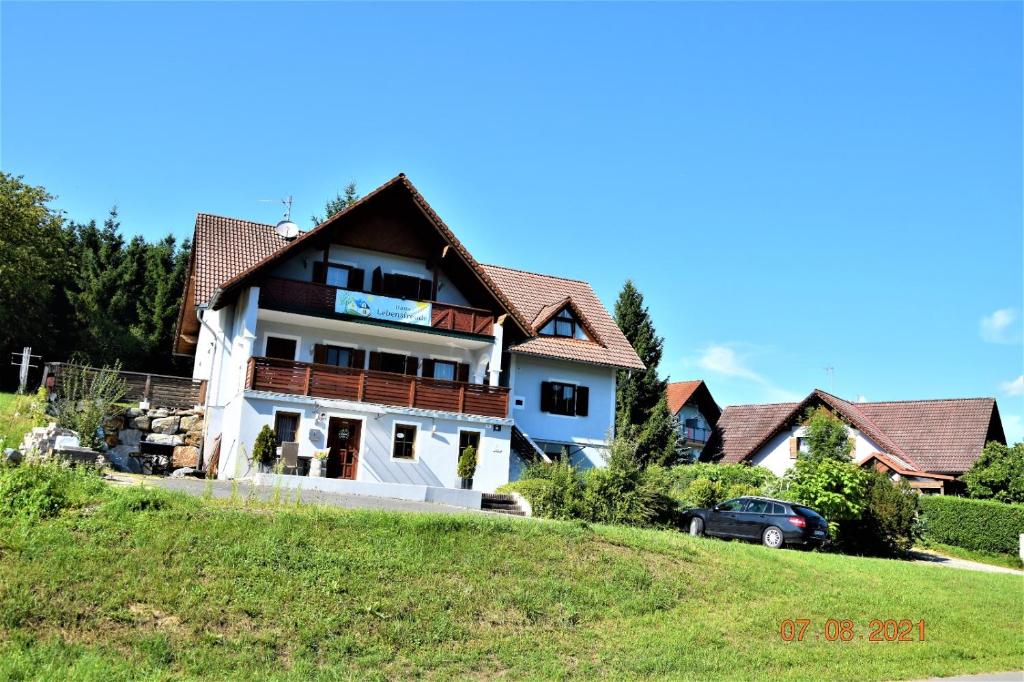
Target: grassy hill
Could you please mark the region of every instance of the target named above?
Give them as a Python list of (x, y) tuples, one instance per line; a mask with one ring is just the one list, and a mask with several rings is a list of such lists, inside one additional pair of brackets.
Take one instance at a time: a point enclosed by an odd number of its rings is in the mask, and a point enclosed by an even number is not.
[[(89, 504), (44, 521), (0, 520), (0, 679), (165, 679), (178, 677), (312, 679), (379, 678), (524, 678), (661, 677), (699, 679), (901, 679), (1020, 668), (1024, 659), (1022, 578), (887, 561), (788, 551), (690, 537), (673, 532), (474, 516), (421, 515), (214, 503), (155, 491), (122, 490), (103, 493)], [(871, 619), (925, 619), (925, 642), (866, 642)], [(828, 618), (853, 620), (856, 640), (829, 642), (822, 637)], [(811, 619), (804, 642), (781, 642), (780, 622), (790, 617)]]

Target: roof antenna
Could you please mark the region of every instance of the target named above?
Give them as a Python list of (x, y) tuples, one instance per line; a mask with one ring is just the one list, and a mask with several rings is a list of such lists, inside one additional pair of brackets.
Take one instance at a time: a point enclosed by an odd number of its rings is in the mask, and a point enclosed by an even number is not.
[(823, 368), (828, 375), (829, 377), (830, 393), (834, 393), (834, 367), (830, 365)]
[[(291, 221), (291, 214), (293, 198), (290, 194), (287, 198), (279, 200), (285, 207), (282, 220), (278, 222), (275, 228), (275, 232), (282, 238), (289, 241), (297, 237), (300, 231), (298, 225)], [(261, 199), (260, 202), (269, 202), (274, 200), (265, 199)]]

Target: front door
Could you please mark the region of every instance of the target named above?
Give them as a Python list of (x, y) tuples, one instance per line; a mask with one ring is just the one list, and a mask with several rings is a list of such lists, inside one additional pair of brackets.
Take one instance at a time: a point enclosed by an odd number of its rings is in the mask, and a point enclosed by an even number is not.
[(361, 423), (357, 420), (331, 417), (329, 424), (327, 443), (329, 452), (326, 465), (326, 477), (354, 480), (357, 474)]

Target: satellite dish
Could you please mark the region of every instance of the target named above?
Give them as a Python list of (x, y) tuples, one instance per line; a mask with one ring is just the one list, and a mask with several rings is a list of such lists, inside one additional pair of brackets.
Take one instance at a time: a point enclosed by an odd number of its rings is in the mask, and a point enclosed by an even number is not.
[(279, 222), (275, 227), (275, 232), (281, 237), (286, 240), (291, 240), (298, 236), (300, 230), (297, 224), (296, 224), (289, 219), (286, 219)]

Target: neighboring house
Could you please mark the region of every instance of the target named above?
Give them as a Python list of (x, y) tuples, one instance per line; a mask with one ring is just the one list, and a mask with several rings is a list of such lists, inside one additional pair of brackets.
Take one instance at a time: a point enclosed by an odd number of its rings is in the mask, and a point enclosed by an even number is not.
[(694, 460), (698, 460), (721, 414), (721, 410), (715, 401), (703, 380), (693, 380), (669, 383), (666, 389), (666, 394), (669, 410), (678, 419), (680, 439)]
[(743, 462), (767, 467), (778, 475), (783, 475), (806, 448), (803, 439), (804, 429), (800, 424), (808, 408), (824, 406), (845, 421), (854, 445), (852, 456), (857, 463), (888, 473), (894, 480), (902, 478), (923, 492), (943, 492), (973, 464), (988, 441), (1006, 442), (996, 400), (989, 398), (852, 403), (817, 389), (799, 403), (730, 406), (724, 409), (702, 459), (730, 463)]
[(565, 451), (575, 463), (600, 465), (608, 436), (614, 431), (615, 371), (644, 366), (589, 285), (583, 282), (479, 264), (403, 174), (399, 175), (309, 232), (296, 234), (291, 223), (275, 226), (204, 214), (197, 215), (192, 255), (175, 344), (176, 353), (194, 356), (194, 377), (204, 381), (206, 414), (205, 459), (217, 458), (218, 478), (237, 478), (254, 472), (250, 454), (258, 431), (266, 424), (275, 429), (279, 443), (298, 442), (299, 472), (304, 474), (315, 451), (327, 451), (326, 477), (362, 482), (454, 488), (461, 484), (455, 471), (459, 452), (469, 444), (479, 451), (473, 489), (490, 491), (515, 478), (525, 463)]

